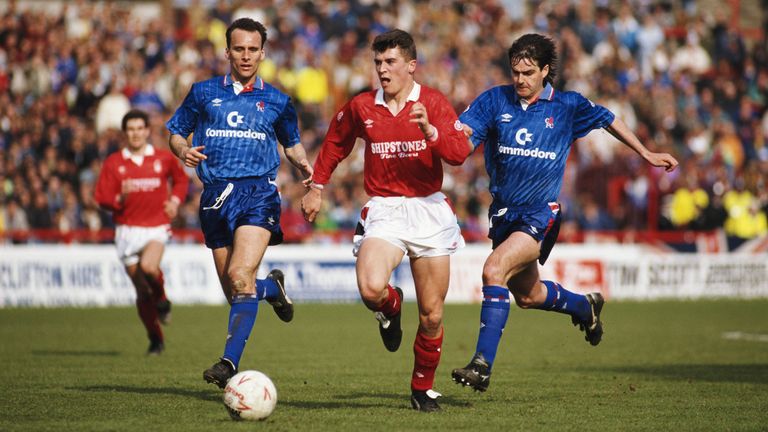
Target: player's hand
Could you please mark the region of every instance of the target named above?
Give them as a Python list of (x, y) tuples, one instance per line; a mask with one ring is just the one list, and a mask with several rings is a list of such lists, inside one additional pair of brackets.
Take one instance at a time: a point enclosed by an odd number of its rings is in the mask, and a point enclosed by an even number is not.
[(168, 199), (163, 204), (165, 214), (171, 219), (174, 219), (178, 214), (179, 202), (175, 199)]
[(190, 147), (183, 151), (182, 150), (181, 159), (187, 167), (193, 168), (197, 166), (203, 160), (207, 159), (206, 155), (201, 152), (206, 146), (196, 146), (194, 147)]
[(473, 136), (473, 131), (471, 127), (466, 124), (462, 123), (462, 130), (467, 138), (471, 138), (472, 134)]
[(301, 165), (300, 169), (306, 178), (302, 182), (307, 188), (312, 181), (313, 172), (313, 168), (311, 164), (305, 159), (301, 161)]
[(666, 172), (671, 172), (675, 170), (678, 165), (678, 161), (671, 155), (667, 153), (652, 153), (647, 157), (648, 162), (654, 166), (659, 167), (664, 167)]
[(322, 193), (320, 189), (310, 188), (303, 197), (301, 203), (302, 212), (304, 217), (308, 222), (312, 223), (319, 213), (322, 203)]
[(426, 108), (423, 104), (419, 102), (415, 102), (412, 107), (409, 113), (410, 117), (411, 117), (409, 121), (412, 123), (416, 123), (417, 125), (425, 136), (425, 138), (429, 139), (433, 137), (436, 132), (435, 128), (429, 122), (428, 116)]

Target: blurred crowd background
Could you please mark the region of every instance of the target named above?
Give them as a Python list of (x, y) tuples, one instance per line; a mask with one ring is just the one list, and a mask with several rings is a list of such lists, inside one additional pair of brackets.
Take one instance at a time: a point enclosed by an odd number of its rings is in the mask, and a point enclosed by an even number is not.
[[(418, 50), (417, 82), (442, 90), (459, 113), (485, 88), (510, 82), (506, 50), (515, 38), (529, 31), (551, 34), (559, 45), (558, 90), (576, 90), (620, 115), (650, 149), (671, 153), (681, 161), (680, 169), (670, 175), (654, 168), (602, 130), (574, 143), (561, 196), (565, 219), (563, 240), (576, 239), (585, 232), (675, 232), (720, 229), (737, 242), (768, 234), (768, 50), (766, 42), (766, 0), (719, 2), (630, 0), (538, 1), (514, 0), (448, 1), (313, 0), (177, 1), (152, 2), (0, 2), (0, 242), (77, 241), (110, 241), (111, 216), (99, 210), (91, 195), (104, 157), (122, 146), (121, 117), (132, 106), (151, 112), (152, 145), (167, 148), (166, 122), (194, 82), (227, 73), (225, 29), (232, 20), (248, 15), (268, 26), (267, 56), (259, 75), (292, 96), (299, 113), (303, 141), (313, 162), (330, 120), (343, 103), (358, 92), (377, 87), (369, 43), (379, 32), (398, 27), (414, 34)], [(284, 208), (282, 224), (288, 241), (347, 241), (367, 197), (362, 186), (362, 145), (336, 171), (325, 194), (325, 210), (313, 227), (302, 220), (299, 202), (304, 192), (298, 172), (285, 162), (278, 177)], [(467, 240), (484, 241), (487, 232), (488, 184), (482, 152), (477, 151), (463, 166), (447, 168), (444, 190), (453, 201)], [(180, 242), (197, 230), (200, 184), (190, 170), (193, 180), (189, 197), (174, 224)]]

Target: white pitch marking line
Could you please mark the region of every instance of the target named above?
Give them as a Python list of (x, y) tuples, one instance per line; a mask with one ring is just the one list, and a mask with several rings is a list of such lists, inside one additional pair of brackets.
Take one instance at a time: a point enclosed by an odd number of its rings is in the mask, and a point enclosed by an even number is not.
[(721, 335), (724, 339), (733, 340), (740, 340), (760, 342), (768, 342), (768, 334), (761, 334), (747, 333), (736, 331), (732, 332), (725, 332)]

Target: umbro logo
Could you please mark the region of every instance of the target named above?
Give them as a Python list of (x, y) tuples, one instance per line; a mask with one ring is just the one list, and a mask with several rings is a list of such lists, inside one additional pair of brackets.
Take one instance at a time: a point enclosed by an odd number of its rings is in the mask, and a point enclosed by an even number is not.
[(212, 106), (216, 107), (220, 107), (223, 101), (220, 99), (218, 98), (211, 100)]
[(275, 223), (275, 222), (274, 218), (270, 216), (267, 221), (270, 225), (274, 225)]
[(503, 123), (510, 122), (513, 116), (511, 114), (505, 113), (501, 115), (501, 122)]
[(366, 126), (366, 128), (372, 128), (374, 121), (370, 119), (368, 119), (364, 121), (364, 123)]

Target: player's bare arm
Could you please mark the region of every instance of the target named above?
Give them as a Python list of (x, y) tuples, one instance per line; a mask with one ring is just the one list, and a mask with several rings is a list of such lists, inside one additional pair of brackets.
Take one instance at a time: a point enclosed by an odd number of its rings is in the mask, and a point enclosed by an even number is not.
[(411, 123), (416, 123), (424, 134), (427, 140), (433, 140), (438, 130), (432, 125), (429, 122), (428, 114), (425, 106), (419, 102), (415, 102), (412, 107), (409, 113)]
[(671, 155), (667, 153), (658, 153), (652, 152), (643, 145), (637, 137), (622, 120), (616, 117), (610, 126), (605, 128), (609, 133), (636, 152), (652, 165), (658, 167), (664, 167), (667, 172), (673, 171), (678, 165), (678, 161)]
[(169, 139), (169, 146), (172, 151), (187, 167), (194, 168), (203, 160), (207, 159), (207, 156), (202, 153), (204, 146), (196, 146), (194, 147), (190, 146), (186, 138), (176, 134), (172, 134)]
[(302, 182), (307, 188), (312, 181), (313, 169), (307, 158), (305, 149), (302, 144), (299, 143), (292, 147), (285, 149), (285, 156), (293, 165), (301, 171), (305, 178)]

